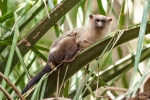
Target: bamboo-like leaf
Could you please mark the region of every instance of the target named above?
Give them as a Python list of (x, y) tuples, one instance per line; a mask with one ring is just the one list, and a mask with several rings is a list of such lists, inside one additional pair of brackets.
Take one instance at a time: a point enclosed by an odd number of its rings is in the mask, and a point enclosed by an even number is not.
[(55, 33), (57, 38), (61, 35), (59, 30), (59, 26), (56, 24), (54, 25)]
[(9, 31), (11, 31), (11, 29), (1, 24), (0, 23), (0, 27), (1, 27), (6, 30)]
[(138, 43), (136, 51), (137, 52), (135, 58), (134, 66), (134, 70), (132, 75), (130, 84), (129, 88), (128, 97), (130, 96), (131, 92), (130, 93), (131, 89), (132, 91), (133, 81), (135, 77), (135, 75), (138, 71), (138, 67), (140, 59), (142, 49), (143, 45), (144, 37), (146, 29), (146, 26), (148, 18), (149, 11), (150, 5), (150, 3), (147, 2), (150, 2), (150, 0), (146, 0), (148, 1), (145, 1), (145, 4), (143, 13), (142, 22), (141, 22), (139, 34), (138, 39)]
[[(23, 77), (24, 77), (26, 73), (24, 71), (16, 81), (15, 84), (17, 87), (18, 85), (21, 81)], [(37, 56), (34, 56), (33, 58), (27, 67), (28, 71), (29, 69), (35, 60)], [(13, 91), (13, 89), (11, 89), (10, 88), (9, 93), (12, 93)]]
[(88, 84), (86, 84), (86, 86), (88, 89), (88, 90), (93, 97), (95, 97), (95, 94), (94, 93)]
[(40, 57), (46, 62), (47, 62), (47, 58), (41, 53), (39, 51), (33, 47), (31, 50), (34, 52), (36, 53), (34, 54), (36, 54)]
[(0, 45), (11, 45), (11, 42), (13, 41), (9, 40), (0, 40)]
[(6, 20), (14, 16), (14, 11), (18, 11), (25, 7), (25, 5), (27, 4), (23, 3), (21, 4), (13, 9), (12, 9), (8, 12), (2, 16), (0, 17), (0, 21), (1, 23)]
[(112, 12), (114, 15), (116, 19), (117, 17), (116, 11), (115, 13), (113, 6), (112, 8), (113, 3), (112, 5), (110, 1), (111, 0), (107, 0), (108, 4), (108, 7), (111, 7)]
[(42, 84), (44, 77), (45, 79), (46, 74), (44, 75), (43, 76), (38, 83), (36, 89), (35, 89), (33, 94), (31, 98), (31, 100), (37, 100), (39, 96), (36, 94), (40, 94), (38, 93)]
[(147, 76), (150, 74), (148, 71), (150, 68), (150, 59), (149, 59), (147, 64), (146, 67), (146, 71), (145, 69), (144, 73), (141, 78), (140, 81), (138, 81), (136, 86), (135, 86), (133, 90), (134, 90), (132, 95), (134, 96), (141, 85), (146, 77)]
[[(99, 76), (103, 80), (106, 82), (108, 82), (121, 74), (126, 72), (134, 66), (134, 60), (135, 62), (134, 56), (135, 58), (135, 52), (121, 59), (114, 64), (110, 66), (106, 69), (103, 71), (102, 72)], [(146, 59), (150, 57), (150, 45), (148, 45), (144, 48), (143, 48), (141, 56), (140, 61), (141, 62)], [(97, 81), (93, 81), (90, 86), (94, 92), (95, 88), (96, 90)], [(87, 90), (83, 96), (84, 97), (88, 95), (89, 93)], [(72, 94), (73, 95), (75, 91), (74, 91), (70, 94), (69, 94), (72, 98)], [(101, 86), (100, 84), (99, 88)]]
[(64, 97), (68, 97), (69, 91), (69, 79), (65, 84), (63, 91), (63, 95)]
[[(43, 3), (42, 0), (38, 0), (34, 6), (27, 12), (22, 16), (19, 22), (19, 29), (21, 30), (34, 18), (41, 10), (44, 6), (43, 7)], [(32, 4), (32, 1), (31, 2)]]
[(0, 9), (2, 13), (3, 16), (5, 14), (7, 9), (6, 10), (7, 6), (8, 5), (4, 5), (4, 1), (0, 0)]
[(7, 61), (4, 56), (0, 54), (0, 58), (6, 61)]
[(17, 46), (16, 48), (16, 52), (18, 56), (22, 66), (23, 66), (24, 69), (29, 79), (31, 79), (29, 72), (28, 73), (27, 67), (20, 52)]
[(46, 79), (44, 81), (41, 92), (40, 96), (40, 100), (43, 100), (44, 99), (44, 95), (47, 82), (48, 78), (47, 76)]
[(123, 29), (124, 23), (124, 12), (126, 1), (127, 0), (123, 0), (122, 3), (122, 5), (119, 17), (118, 28), (116, 29)]
[(46, 48), (41, 46), (35, 45), (34, 47), (35, 49), (47, 52), (49, 52), (49, 49)]
[[(10, 52), (9, 56), (6, 67), (4, 74), (7, 78), (10, 72), (11, 65), (12, 63), (15, 50), (16, 45), (17, 43), (19, 31), (18, 26), (18, 22), (19, 18), (16, 13), (17, 12), (14, 12), (15, 18), (15, 23), (16, 21), (15, 26), (15, 31), (13, 39), (13, 41)], [(3, 79), (2, 84), (3, 88), (5, 88), (6, 87), (6, 83)], [(3, 95), (0, 91), (0, 100), (2, 100), (3, 96)]]
[(97, 0), (98, 5), (100, 14), (105, 15), (106, 15), (106, 11), (105, 13), (103, 6), (104, 7), (102, 4), (102, 0)]

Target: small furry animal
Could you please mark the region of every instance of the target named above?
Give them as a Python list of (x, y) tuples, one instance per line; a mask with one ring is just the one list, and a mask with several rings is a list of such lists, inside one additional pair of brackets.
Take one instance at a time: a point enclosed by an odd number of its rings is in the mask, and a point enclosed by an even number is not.
[(109, 31), (110, 27), (110, 23), (112, 20), (112, 18), (101, 15), (91, 15), (93, 14), (89, 15), (90, 19), (88, 23), (84, 26), (77, 28), (76, 28), (65, 33), (55, 40), (52, 44), (50, 48), (48, 59), (46, 66), (43, 68), (41, 72), (40, 72), (30, 81), (22, 92), (22, 94), (23, 94), (35, 84), (41, 79), (44, 74), (51, 71), (57, 66), (62, 63), (68, 62), (72, 62), (78, 54), (81, 51), (86, 48), (90, 46), (102, 38), (106, 36)]

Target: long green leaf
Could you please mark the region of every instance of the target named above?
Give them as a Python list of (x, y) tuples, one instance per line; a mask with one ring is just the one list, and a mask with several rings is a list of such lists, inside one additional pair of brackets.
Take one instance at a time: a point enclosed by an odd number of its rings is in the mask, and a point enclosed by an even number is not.
[(128, 97), (130, 96), (131, 92), (130, 92), (132, 89), (134, 79), (136, 74), (138, 70), (138, 67), (140, 59), (142, 49), (143, 45), (144, 38), (145, 34), (146, 28), (148, 17), (150, 5), (150, 0), (146, 0), (145, 3), (143, 14), (142, 18), (142, 22), (141, 22), (139, 34), (138, 38), (138, 42), (137, 45), (138, 43), (136, 51), (137, 52), (135, 58), (134, 66), (134, 70), (132, 76), (129, 88)]
[(102, 0), (97, 0), (98, 5), (100, 14), (105, 15), (107, 13), (105, 12), (103, 7), (104, 7), (102, 4)]
[(36, 54), (40, 57), (46, 62), (47, 62), (47, 58), (41, 53), (39, 51), (33, 47), (31, 50), (34, 52), (36, 53), (34, 54)]
[[(24, 77), (26, 73), (24, 71), (16, 81), (15, 84), (17, 87), (18, 85), (21, 81), (23, 77)], [(35, 60), (37, 56), (38, 55), (35, 55), (27, 67), (28, 71), (29, 69)], [(12, 87), (9, 91), (9, 93), (12, 93), (13, 91)]]
[(27, 67), (20, 52), (17, 46), (16, 48), (16, 52), (23, 67), (29, 79), (31, 79), (30, 75), (27, 69)]
[(46, 74), (44, 75), (43, 76), (38, 83), (36, 89), (35, 89), (33, 94), (31, 98), (31, 100), (38, 100), (38, 96), (37, 95), (39, 91), (42, 84), (44, 77), (45, 79)]
[(0, 0), (0, 9), (2, 13), (3, 16), (5, 14), (7, 9), (6, 10), (7, 6), (8, 5), (4, 5), (4, 1)]
[(2, 16), (0, 17), (0, 21), (1, 23), (10, 18), (14, 16), (14, 12), (17, 11), (18, 11), (25, 7), (26, 5), (27, 4), (23, 3), (18, 6), (12, 9), (8, 12)]
[(40, 96), (40, 100), (43, 100), (44, 99), (44, 95), (47, 82), (48, 78), (47, 76), (46, 79), (44, 81), (41, 92)]
[[(134, 60), (135, 55), (135, 52), (131, 54), (118, 61), (114, 64), (110, 66), (106, 69), (103, 71), (102, 72), (99, 76), (100, 78), (106, 82), (108, 82), (121, 74), (126, 72), (133, 67), (135, 59)], [(140, 61), (141, 62), (146, 59), (150, 57), (150, 45), (147, 45), (142, 51), (142, 55)], [(90, 86), (94, 92), (95, 88), (96, 90), (97, 83), (96, 81), (93, 81)], [(86, 93), (82, 96), (84, 97), (88, 95), (89, 93), (87, 90)], [(72, 94), (73, 95), (75, 91), (70, 94), (69, 94), (72, 98)]]
[[(17, 43), (19, 31), (18, 26), (18, 22), (19, 18), (16, 13), (17, 12), (14, 12), (15, 18), (15, 23), (16, 21), (15, 26), (15, 31), (13, 39), (13, 41), (10, 52), (9, 56), (6, 67), (4, 74), (7, 78), (9, 75), (12, 62), (15, 50), (16, 45)], [(6, 87), (6, 83), (3, 79), (2, 84), (3, 88), (5, 88)], [(3, 95), (0, 91), (0, 100), (2, 100), (3, 96)]]

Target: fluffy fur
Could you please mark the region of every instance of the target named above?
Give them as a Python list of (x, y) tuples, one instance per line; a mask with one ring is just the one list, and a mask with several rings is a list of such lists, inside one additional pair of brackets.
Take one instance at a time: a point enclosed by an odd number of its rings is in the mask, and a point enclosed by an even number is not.
[(61, 63), (68, 62), (69, 62), (73, 61), (79, 52), (84, 49), (90, 46), (94, 43), (96, 42), (107, 35), (109, 31), (110, 25), (111, 20), (112, 22), (112, 18), (101, 15), (89, 15), (90, 19), (88, 23), (84, 26), (77, 28), (76, 28), (65, 33), (54, 41), (50, 48), (49, 57), (46, 65), (41, 72), (40, 72), (30, 81), (22, 92), (23, 93), (24, 93), (29, 89), (36, 83), (39, 81), (44, 74), (53, 70), (53, 68), (54, 68)]

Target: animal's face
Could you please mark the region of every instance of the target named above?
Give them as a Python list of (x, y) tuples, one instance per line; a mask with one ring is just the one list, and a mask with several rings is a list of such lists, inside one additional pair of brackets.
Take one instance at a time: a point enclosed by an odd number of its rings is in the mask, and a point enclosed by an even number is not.
[(110, 25), (108, 25), (112, 20), (112, 18), (101, 15), (89, 15), (90, 19), (92, 20), (94, 25), (95, 25), (95, 28), (100, 29), (104, 29), (108, 26)]

